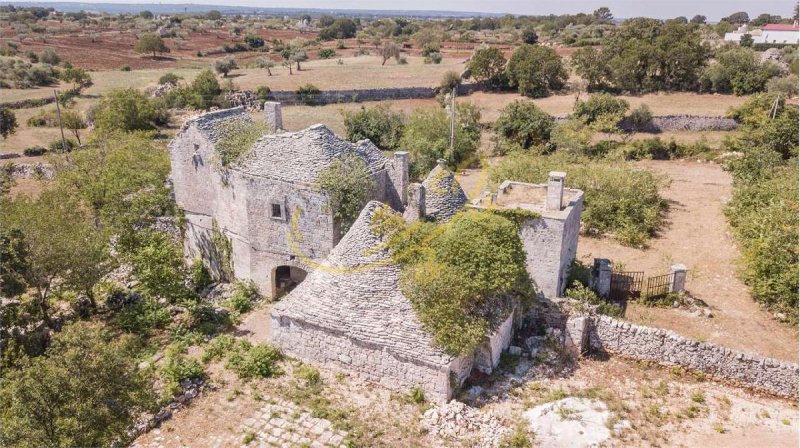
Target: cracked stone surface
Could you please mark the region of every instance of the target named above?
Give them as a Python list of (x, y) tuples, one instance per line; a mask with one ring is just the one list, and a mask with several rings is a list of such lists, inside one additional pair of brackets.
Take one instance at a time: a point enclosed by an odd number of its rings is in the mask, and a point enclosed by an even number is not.
[[(229, 427), (230, 432), (209, 434), (206, 446), (213, 448), (223, 448), (237, 446), (252, 448), (272, 447), (289, 448), (303, 446), (314, 448), (337, 448), (346, 446), (345, 441), (348, 435), (345, 431), (335, 429), (329, 420), (313, 417), (311, 413), (290, 402), (281, 400), (266, 404), (251, 416)], [(185, 445), (176, 437), (171, 437), (169, 433), (157, 429), (152, 431), (155, 436), (151, 442), (146, 444), (134, 443), (130, 448), (164, 448)]]

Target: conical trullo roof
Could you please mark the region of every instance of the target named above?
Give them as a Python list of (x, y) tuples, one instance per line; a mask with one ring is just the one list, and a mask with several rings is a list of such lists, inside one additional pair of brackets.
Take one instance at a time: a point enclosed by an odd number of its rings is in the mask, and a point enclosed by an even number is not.
[(274, 306), (271, 313), (273, 320), (287, 319), (373, 346), (404, 359), (413, 359), (431, 366), (446, 366), (454, 359), (433, 345), (431, 336), (424, 330), (409, 301), (400, 290), (400, 267), (392, 261), (381, 237), (372, 232), (371, 223), (376, 212), (395, 213), (391, 208), (376, 201), (371, 201), (365, 207), (348, 232), (331, 252), (325, 261), (314, 269), (301, 284)]
[(428, 175), (422, 184), (425, 189), (425, 209), (427, 214), (439, 221), (447, 221), (454, 215), (463, 208), (468, 199), (453, 173), (445, 168), (443, 161), (441, 161)]

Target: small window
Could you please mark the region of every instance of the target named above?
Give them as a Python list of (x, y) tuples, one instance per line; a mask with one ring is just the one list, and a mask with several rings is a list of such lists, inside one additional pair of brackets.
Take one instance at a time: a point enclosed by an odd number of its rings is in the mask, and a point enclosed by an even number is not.
[(282, 208), (280, 204), (276, 203), (272, 203), (271, 206), (271, 217), (274, 218), (279, 219), (283, 218)]

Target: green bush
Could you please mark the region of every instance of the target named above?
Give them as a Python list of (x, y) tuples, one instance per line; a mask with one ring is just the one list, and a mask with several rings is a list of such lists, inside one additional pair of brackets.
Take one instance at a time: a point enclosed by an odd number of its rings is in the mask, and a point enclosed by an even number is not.
[(666, 141), (659, 138), (652, 138), (648, 139), (632, 141), (626, 144), (621, 145), (610, 152), (610, 154), (621, 154), (625, 160), (642, 160), (646, 159), (665, 160), (679, 158), (691, 157), (712, 151), (706, 142), (702, 140), (692, 143), (681, 143), (677, 142), (673, 139)]
[(261, 101), (267, 101), (271, 92), (271, 89), (267, 86), (259, 86), (256, 90), (256, 97)]
[(171, 322), (170, 313), (168, 309), (160, 304), (155, 300), (148, 298), (141, 298), (133, 304), (125, 307), (119, 311), (114, 319), (115, 325), (126, 332), (144, 335), (149, 335), (155, 329), (163, 329)]
[(252, 310), (253, 302), (258, 299), (260, 295), (257, 287), (253, 281), (249, 280), (250, 281), (237, 281), (234, 285), (234, 289), (228, 301), (232, 309), (233, 309), (239, 313), (245, 313)]
[(763, 91), (769, 79), (778, 75), (780, 71), (778, 67), (770, 62), (762, 63), (754, 50), (737, 46), (728, 46), (719, 50), (715, 58), (716, 62), (706, 68), (700, 80), (700, 85), (702, 90), (720, 93), (733, 93), (737, 95), (745, 95)]
[(409, 398), (412, 403), (419, 404), (425, 403), (426, 399), (424, 391), (421, 387), (417, 386), (417, 387), (412, 388), (409, 394)]
[(472, 77), (478, 82), (491, 89), (501, 89), (507, 87), (508, 83), (504, 70), (505, 70), (506, 60), (501, 49), (494, 47), (476, 49), (467, 65)]
[(263, 378), (276, 376), (282, 374), (282, 370), (278, 364), (283, 358), (279, 349), (269, 345), (252, 345), (246, 341), (241, 341), (240, 349), (230, 355), (226, 364), (226, 367), (236, 372), (240, 378)]
[(560, 57), (553, 48), (536, 45), (524, 44), (514, 51), (506, 67), (506, 73), (511, 87), (517, 89), (520, 94), (529, 97), (540, 97), (548, 95), (552, 91), (562, 90), (568, 78), (568, 73), (563, 65)]
[(741, 277), (751, 287), (754, 299), (776, 312), (782, 312), (784, 320), (796, 323), (798, 318), (798, 225), (798, 173), (797, 166), (798, 144), (798, 109), (779, 100), (775, 119), (768, 118), (776, 97), (764, 94), (755, 96), (731, 113), (741, 124), (736, 136), (725, 141), (726, 150), (742, 152), (742, 156), (731, 161), (726, 167), (733, 174), (733, 196), (725, 211), (741, 251), (742, 266)]
[(341, 157), (334, 160), (320, 175), (317, 181), (320, 190), (328, 196), (328, 206), (338, 227), (340, 235), (344, 235), (358, 216), (365, 204), (370, 194), (375, 188), (375, 183), (366, 164), (362, 158), (352, 153), (347, 153)]
[(190, 269), (190, 277), (195, 290), (196, 291), (201, 291), (213, 283), (213, 280), (208, 270), (200, 258), (196, 258), (193, 262)]
[(305, 104), (314, 104), (317, 96), (321, 93), (320, 89), (312, 84), (308, 83), (301, 86), (296, 90), (296, 93), (299, 97), (301, 102)]
[(599, 233), (610, 233), (621, 243), (632, 246), (641, 246), (654, 234), (661, 224), (663, 211), (667, 204), (659, 194), (659, 187), (665, 184), (663, 178), (648, 170), (637, 170), (626, 164), (594, 161), (579, 157), (570, 157), (566, 155), (539, 156), (519, 153), (512, 153), (498, 164), (490, 169), (490, 180), (496, 185), (506, 179), (534, 183), (545, 183), (550, 171), (567, 171), (567, 186), (584, 190), (584, 211), (582, 215), (582, 223), (587, 231)]
[(101, 98), (99, 107), (95, 114), (95, 124), (97, 128), (106, 131), (120, 130), (127, 132), (139, 130), (151, 130), (167, 124), (169, 120), (169, 111), (161, 107), (161, 103), (150, 98), (144, 93), (132, 88), (123, 88), (121, 89), (112, 89)]
[(572, 116), (583, 124), (599, 132), (613, 133), (619, 131), (619, 126), (629, 108), (629, 103), (623, 99), (606, 93), (592, 94), (589, 99), (585, 101), (579, 101), (575, 104)]
[(631, 112), (628, 117), (634, 131), (640, 131), (644, 129), (649, 125), (650, 125), (653, 117), (652, 113), (649, 107), (645, 104), (641, 104), (640, 106), (633, 110)]
[(47, 149), (43, 147), (37, 145), (37, 146), (28, 147), (23, 150), (23, 154), (30, 157), (35, 156), (40, 156), (46, 153)]
[(516, 100), (505, 107), (493, 125), (498, 144), (497, 149), (504, 148), (497, 153), (504, 154), (509, 143), (514, 148), (528, 149), (533, 146), (542, 147), (549, 144), (550, 135), (554, 125), (553, 118), (531, 101)]
[(400, 145), (409, 151), (411, 158), (411, 165), (410, 170), (412, 178), (421, 178), (427, 175), (436, 165), (438, 159), (443, 158), (452, 169), (467, 166), (474, 161), (481, 134), (479, 109), (470, 103), (456, 103), (456, 119), (454, 149), (451, 153), (449, 139), (450, 131), (449, 116), (443, 108), (427, 109), (418, 109), (413, 112), (406, 123)]
[(401, 289), (410, 300), (415, 311), (426, 330), (432, 333), (435, 344), (450, 354), (459, 355), (470, 353), (506, 318), (511, 309), (525, 298), (530, 291), (530, 282), (525, 266), (525, 255), (518, 233), (518, 224), (495, 213), (472, 210), (459, 213), (448, 222), (437, 224), (420, 222), (407, 226), (397, 217), (382, 212), (373, 217), (372, 231), (379, 234), (387, 234), (392, 257), (402, 266)]
[(131, 71), (131, 67), (130, 66), (126, 64), (127, 65), (123, 65), (120, 70), (124, 72), (129, 72)]
[(161, 376), (165, 383), (165, 389), (174, 395), (180, 392), (180, 382), (184, 380), (203, 379), (206, 375), (203, 366), (197, 359), (191, 358), (186, 358), (182, 353), (169, 353), (165, 360), (164, 366), (161, 369)]
[(63, 153), (66, 146), (66, 152), (72, 151), (78, 144), (73, 140), (68, 138), (63, 140), (59, 139), (54, 140), (49, 143), (47, 148), (49, 152), (58, 153)]
[(565, 290), (565, 297), (575, 300), (582, 303), (597, 306), (596, 311), (600, 314), (607, 315), (613, 317), (623, 317), (623, 311), (621, 306), (616, 304), (610, 303), (597, 296), (597, 294), (588, 287), (578, 281), (574, 281), (570, 287)]
[(219, 129), (223, 136), (217, 143), (217, 150), (216, 154), (218, 162), (222, 167), (226, 167), (236, 162), (241, 156), (250, 151), (255, 142), (267, 132), (266, 124), (260, 121), (243, 120), (229, 120), (224, 122), (219, 125)]
[(329, 59), (335, 56), (336, 54), (335, 50), (330, 48), (323, 48), (318, 51), (318, 57), (321, 59)]
[(314, 367), (307, 364), (301, 364), (294, 369), (294, 373), (296, 377), (304, 381), (306, 386), (315, 386), (321, 384), (321, 378), (319, 370)]
[(370, 108), (361, 107), (358, 111), (343, 111), (347, 140), (355, 142), (365, 139), (369, 139), (378, 147), (385, 150), (394, 150), (398, 148), (402, 137), (406, 116), (401, 112), (393, 112), (386, 103)]
[(183, 78), (171, 72), (168, 72), (160, 77), (158, 81), (158, 84), (168, 84), (166, 83), (177, 85), (179, 81)]
[(224, 359), (228, 355), (235, 349), (237, 341), (233, 336), (227, 334), (218, 336), (210, 341), (210, 342), (205, 348), (202, 358), (203, 363), (207, 363), (211, 361), (220, 360)]

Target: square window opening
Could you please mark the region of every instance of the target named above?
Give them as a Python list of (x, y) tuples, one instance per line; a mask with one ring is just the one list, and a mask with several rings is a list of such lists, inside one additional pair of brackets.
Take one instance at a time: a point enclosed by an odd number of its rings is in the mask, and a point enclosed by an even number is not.
[(281, 205), (277, 203), (273, 203), (272, 205), (271, 203), (271, 217), (274, 218), (282, 218), (283, 216), (282, 209)]

